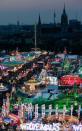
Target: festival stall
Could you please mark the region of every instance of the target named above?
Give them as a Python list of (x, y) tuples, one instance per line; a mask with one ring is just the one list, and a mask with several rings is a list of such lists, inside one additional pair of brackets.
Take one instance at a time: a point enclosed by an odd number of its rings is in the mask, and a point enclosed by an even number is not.
[(0, 119), (0, 126), (3, 122), (3, 120), (1, 116)]
[(67, 115), (64, 116), (60, 114), (61, 115), (55, 116), (57, 115), (53, 115), (46, 117), (43, 118), (43, 122), (46, 123), (53, 123), (57, 121), (60, 122), (65, 122), (66, 121), (67, 122), (74, 123), (74, 124), (79, 122), (78, 118), (73, 116)]
[(13, 122), (13, 124), (15, 124), (19, 125), (20, 124), (20, 120), (18, 116), (14, 114), (10, 113), (8, 116)]
[(0, 65), (0, 70), (2, 70), (2, 71), (7, 69), (9, 68), (3, 65)]
[(57, 77), (49, 76), (46, 78), (49, 80), (49, 84), (52, 85), (58, 85), (58, 81)]
[(4, 118), (3, 121), (3, 123), (6, 125), (10, 124), (12, 121), (11, 119), (7, 117), (8, 118)]

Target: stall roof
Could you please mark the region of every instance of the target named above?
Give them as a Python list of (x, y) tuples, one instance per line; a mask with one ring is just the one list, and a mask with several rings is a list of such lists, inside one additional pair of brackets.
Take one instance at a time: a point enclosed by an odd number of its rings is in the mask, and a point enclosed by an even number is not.
[(78, 59), (79, 57), (79, 55), (71, 55), (67, 54), (66, 57), (66, 58), (71, 59)]
[(10, 62), (2, 62), (2, 65), (9, 67), (14, 66), (21, 65), (19, 64), (24, 64), (24, 62), (20, 61), (14, 61)]

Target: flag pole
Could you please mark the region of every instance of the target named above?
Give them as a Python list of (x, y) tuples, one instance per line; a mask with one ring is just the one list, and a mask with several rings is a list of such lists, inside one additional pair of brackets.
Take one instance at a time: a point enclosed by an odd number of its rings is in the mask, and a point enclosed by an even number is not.
[(36, 22), (35, 24), (35, 52), (37, 47), (36, 36)]

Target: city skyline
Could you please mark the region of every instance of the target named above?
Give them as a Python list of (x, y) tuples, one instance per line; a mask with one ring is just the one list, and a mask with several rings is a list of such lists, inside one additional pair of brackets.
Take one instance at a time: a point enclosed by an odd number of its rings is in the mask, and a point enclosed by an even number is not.
[(81, 15), (82, 9), (82, 0), (60, 0), (62, 1), (58, 0), (40, 0), (42, 1), (38, 0), (1, 0), (0, 3), (0, 25), (3, 24), (17, 24), (15, 23), (19, 20), (21, 24), (33, 24), (38, 21), (38, 16), (40, 12), (42, 23), (50, 23), (54, 22), (54, 9), (56, 13), (56, 21), (59, 22), (60, 22), (61, 15), (63, 10), (64, 4), (65, 2), (66, 8), (66, 12), (68, 16), (69, 19), (77, 19), (81, 21), (82, 21), (82, 13)]

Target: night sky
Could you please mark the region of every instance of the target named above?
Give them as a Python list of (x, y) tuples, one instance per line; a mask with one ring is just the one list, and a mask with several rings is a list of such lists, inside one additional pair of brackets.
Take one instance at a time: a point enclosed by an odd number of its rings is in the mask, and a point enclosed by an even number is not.
[(15, 24), (17, 20), (19, 20), (21, 24), (35, 24), (33, 23), (37, 22), (38, 18), (38, 14), (40, 13), (42, 21), (42, 23), (52, 23), (54, 19), (53, 16), (54, 11), (55, 9), (56, 15), (56, 21), (58, 22), (60, 21), (60, 17), (64, 6), (64, 2), (66, 6), (66, 11), (70, 19), (76, 19), (76, 18), (82, 21), (82, 0), (0, 0), (0, 25), (3, 24)]

